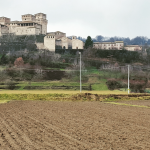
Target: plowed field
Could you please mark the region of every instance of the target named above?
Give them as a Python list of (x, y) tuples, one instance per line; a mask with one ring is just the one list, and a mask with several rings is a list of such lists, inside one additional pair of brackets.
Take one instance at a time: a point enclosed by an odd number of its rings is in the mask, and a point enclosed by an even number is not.
[(99, 102), (60, 102), (38, 101), (13, 101), (13, 102), (2, 104), (0, 104), (0, 150), (150, 150), (150, 109), (146, 108), (133, 107), (127, 106), (116, 105), (107, 103)]

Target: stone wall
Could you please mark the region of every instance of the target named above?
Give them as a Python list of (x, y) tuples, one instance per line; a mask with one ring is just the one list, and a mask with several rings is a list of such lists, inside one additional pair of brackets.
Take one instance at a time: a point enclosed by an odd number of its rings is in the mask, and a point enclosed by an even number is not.
[(9, 33), (9, 28), (7, 26), (1, 25), (0, 26), (0, 36), (4, 35), (8, 33)]
[(45, 49), (44, 43), (35, 43), (37, 47), (37, 49)]

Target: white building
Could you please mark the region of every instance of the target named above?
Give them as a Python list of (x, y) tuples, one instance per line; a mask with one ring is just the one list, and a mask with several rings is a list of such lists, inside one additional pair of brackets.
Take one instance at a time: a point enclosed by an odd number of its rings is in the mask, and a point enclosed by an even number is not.
[(142, 51), (142, 46), (136, 45), (128, 45), (123, 48), (129, 51)]
[(94, 42), (93, 44), (93, 48), (98, 49), (107, 49), (105, 50), (114, 49), (122, 50), (124, 46), (124, 42), (122, 41), (116, 41), (114, 42)]

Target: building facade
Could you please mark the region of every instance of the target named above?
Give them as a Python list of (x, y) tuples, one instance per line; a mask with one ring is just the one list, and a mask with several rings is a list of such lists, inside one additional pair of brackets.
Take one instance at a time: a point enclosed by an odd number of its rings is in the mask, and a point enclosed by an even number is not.
[(59, 31), (55, 31), (57, 32), (53, 32), (47, 33), (47, 34), (44, 38), (44, 44), (45, 48), (46, 48), (51, 51), (55, 51), (55, 49), (83, 49), (83, 45), (84, 45), (83, 41), (77, 39), (76, 36), (74, 36), (66, 37), (66, 33), (61, 32)]
[(46, 34), (47, 32), (47, 24), (48, 22), (46, 18), (46, 14), (40, 13), (38, 13), (34, 15), (30, 14), (22, 15), (22, 21), (11, 21), (11, 19), (6, 17), (0, 17), (0, 36), (10, 33), (12, 33), (16, 35), (33, 35)]
[(128, 45), (123, 48), (129, 51), (142, 51), (142, 46), (136, 45)]
[(98, 49), (104, 49), (108, 50), (113, 49), (122, 50), (124, 47), (124, 42), (122, 41), (117, 41), (113, 42), (94, 42), (93, 44), (93, 48)]

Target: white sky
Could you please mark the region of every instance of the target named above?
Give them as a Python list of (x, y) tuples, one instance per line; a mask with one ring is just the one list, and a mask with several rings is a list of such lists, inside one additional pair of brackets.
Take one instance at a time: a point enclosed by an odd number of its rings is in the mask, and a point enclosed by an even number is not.
[(146, 36), (150, 39), (150, 34), (149, 30), (150, 26), (150, 0), (25, 0), (27, 1), (19, 0), (0, 0), (0, 16), (10, 17), (12, 21), (17, 20), (21, 20), (21, 15), (28, 14), (35, 14), (41, 12), (47, 14), (48, 26), (48, 32), (60, 31), (64, 32), (69, 36), (73, 35), (80, 36), (85, 38), (90, 35), (93, 39), (97, 35), (101, 35), (109, 37), (114, 36), (126, 37), (133, 38), (137, 36)]

